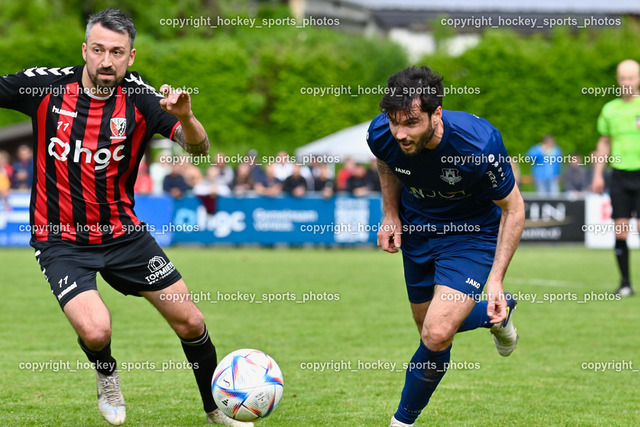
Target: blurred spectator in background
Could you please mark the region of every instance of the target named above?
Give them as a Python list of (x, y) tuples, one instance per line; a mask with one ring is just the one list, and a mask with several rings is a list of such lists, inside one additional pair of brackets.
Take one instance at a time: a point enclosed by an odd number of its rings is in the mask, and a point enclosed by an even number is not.
[(357, 163), (354, 167), (352, 175), (347, 179), (345, 190), (354, 196), (358, 197), (367, 196), (372, 191), (371, 188), (370, 183), (367, 177), (366, 170), (363, 165)]
[(573, 153), (570, 157), (569, 162), (564, 171), (563, 176), (563, 183), (564, 189), (568, 196), (572, 198), (580, 198), (585, 196), (590, 191), (592, 176), (591, 170), (582, 163), (582, 159), (578, 153)]
[(531, 173), (535, 189), (538, 195), (556, 196), (559, 195), (559, 180), (561, 173), (561, 163), (558, 158), (562, 155), (561, 151), (557, 145), (553, 136), (549, 135), (545, 135), (540, 143), (532, 147), (527, 153), (527, 155), (536, 158), (531, 168)]
[(227, 196), (231, 195), (231, 190), (227, 184), (225, 183), (220, 174), (220, 170), (216, 165), (212, 165), (207, 170), (204, 179), (194, 187), (194, 194), (199, 195), (222, 196)]
[(261, 182), (259, 181), (254, 182), (254, 189), (257, 194), (267, 196), (277, 196), (281, 194), (282, 190), (282, 184), (275, 176), (275, 171), (274, 164), (270, 164), (266, 166), (264, 177), (264, 181)]
[(374, 192), (381, 192), (381, 188), (380, 181), (378, 173), (377, 164), (377, 159), (373, 158), (370, 164), (370, 168), (366, 170), (366, 178), (370, 189)]
[(247, 154), (248, 160), (249, 165), (250, 164), (251, 168), (251, 172), (254, 188), (257, 183), (261, 183), (264, 185), (266, 182), (266, 177), (258, 158), (258, 153), (256, 149), (251, 149)]
[(323, 198), (327, 199), (333, 197), (335, 190), (335, 183), (330, 174), (330, 168), (325, 164), (319, 164), (314, 168), (315, 172), (314, 181), (314, 191), (322, 193)]
[(287, 177), (292, 175), (294, 166), (290, 155), (285, 151), (281, 151), (277, 153), (276, 160), (274, 164), (274, 176), (281, 182), (285, 181)]
[(338, 191), (346, 191), (347, 179), (352, 175), (356, 165), (352, 159), (348, 158), (343, 165), (343, 166), (339, 171), (337, 175), (336, 182)]
[(33, 150), (27, 145), (24, 144), (19, 146), (16, 152), (16, 159), (12, 166), (13, 170), (12, 181), (12, 188), (24, 190), (31, 188), (33, 177)]
[(201, 169), (190, 162), (188, 157), (183, 164), (181, 171), (187, 185), (190, 190), (196, 187), (203, 179), (203, 175)]
[(153, 194), (159, 195), (163, 193), (163, 186), (165, 177), (171, 173), (173, 160), (174, 158), (170, 150), (164, 150), (159, 153), (156, 162), (152, 162), (149, 168), (149, 174), (153, 182)]
[(218, 169), (219, 178), (218, 179), (219, 182), (231, 188), (235, 173), (232, 167), (226, 163), (225, 159), (226, 157), (224, 153), (220, 152), (216, 154), (215, 161), (215, 165)]
[(181, 172), (181, 168), (178, 164), (174, 164), (171, 169), (171, 171), (164, 179), (162, 188), (164, 192), (168, 194), (175, 199), (179, 199), (183, 198), (186, 194), (189, 188), (186, 181)]
[(284, 181), (282, 188), (283, 192), (287, 194), (291, 195), (295, 197), (302, 197), (306, 194), (308, 189), (308, 185), (307, 181), (301, 174), (301, 166), (295, 163), (293, 166), (291, 175), (287, 177)]
[(9, 153), (3, 150), (0, 150), (0, 200), (2, 208), (7, 211), (12, 210), (8, 202), (8, 197), (11, 186), (11, 181), (12, 169), (10, 165), (10, 157)]
[(239, 195), (244, 194), (253, 190), (253, 181), (251, 171), (251, 165), (248, 163), (240, 163), (237, 167), (231, 187), (233, 193)]
[(137, 194), (151, 194), (153, 191), (153, 181), (148, 171), (149, 167), (146, 161), (146, 157), (144, 156), (139, 166), (138, 173), (136, 181), (134, 185), (134, 192)]
[(214, 214), (217, 209), (217, 200), (218, 196), (227, 196), (231, 195), (231, 191), (228, 185), (221, 179), (219, 166), (215, 165), (211, 165), (207, 170), (204, 178), (193, 188), (193, 192), (202, 202), (208, 214)]

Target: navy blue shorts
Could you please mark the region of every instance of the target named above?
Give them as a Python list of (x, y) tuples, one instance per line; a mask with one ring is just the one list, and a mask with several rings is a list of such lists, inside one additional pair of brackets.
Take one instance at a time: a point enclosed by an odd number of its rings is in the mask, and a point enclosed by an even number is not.
[(180, 274), (154, 239), (148, 232), (144, 231), (135, 236), (121, 240), (117, 239), (104, 245), (78, 245), (71, 242), (38, 242), (34, 244), (36, 251), (35, 255), (50, 286), (62, 309), (76, 295), (89, 290), (97, 290), (96, 273), (98, 272), (109, 285), (124, 295), (141, 296), (139, 292), (161, 290), (182, 279)]
[(404, 271), (409, 301), (413, 303), (421, 303), (432, 300), (435, 284), (446, 286), (466, 294), (476, 299), (480, 298), (493, 263), (496, 246), (497, 236), (484, 234), (462, 235), (454, 235), (430, 238), (416, 235), (404, 234), (402, 240)]

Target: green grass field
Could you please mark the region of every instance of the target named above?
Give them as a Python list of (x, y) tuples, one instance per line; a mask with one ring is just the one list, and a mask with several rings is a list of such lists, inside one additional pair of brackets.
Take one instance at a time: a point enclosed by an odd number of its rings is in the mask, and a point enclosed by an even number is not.
[[(375, 250), (282, 250), (173, 248), (167, 251), (200, 303), (220, 357), (238, 348), (258, 348), (272, 355), (285, 373), (285, 395), (276, 411), (257, 425), (265, 426), (386, 426), (397, 405), (404, 380), (402, 364), (409, 361), (418, 344), (418, 335), (412, 320), (404, 288), (400, 255), (391, 255)], [(416, 425), (458, 426), (489, 425), (640, 425), (640, 295), (620, 301), (586, 301), (584, 296), (599, 297), (616, 286), (613, 251), (590, 251), (577, 247), (524, 247), (519, 248), (507, 277), (506, 288), (522, 298), (514, 319), (521, 338), (517, 349), (508, 359), (497, 355), (490, 332), (484, 329), (457, 335), (451, 357), (459, 368), (449, 370)], [(77, 345), (73, 333), (40, 272), (31, 250), (2, 249), (0, 316), (0, 425), (106, 425), (96, 409), (94, 374)], [(121, 296), (100, 280), (99, 288), (113, 316), (113, 352), (120, 366), (122, 387), (127, 404), (127, 424), (139, 426), (204, 425), (204, 417), (192, 372), (181, 365), (185, 360), (178, 340), (156, 311), (143, 299)], [(239, 293), (254, 296), (254, 302), (221, 300)], [(604, 370), (594, 371), (594, 362), (611, 362)], [(640, 267), (632, 268), (636, 283), (640, 284)], [(332, 300), (298, 302), (310, 296)], [(258, 303), (264, 296), (286, 300)], [(326, 370), (312, 370), (314, 361)]]

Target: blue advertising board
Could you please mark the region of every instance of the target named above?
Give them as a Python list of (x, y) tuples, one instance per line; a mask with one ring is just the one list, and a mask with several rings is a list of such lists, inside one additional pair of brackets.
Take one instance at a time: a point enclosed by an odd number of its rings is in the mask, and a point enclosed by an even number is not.
[(275, 198), (266, 197), (218, 198), (216, 211), (211, 215), (197, 198), (186, 198), (174, 201), (173, 238), (172, 242), (176, 244), (189, 243), (216, 244), (220, 243), (272, 245), (283, 244), (297, 245), (306, 244), (359, 244), (376, 242), (377, 226), (381, 219), (381, 200), (379, 196), (368, 198), (356, 198), (348, 196), (338, 196), (328, 199), (311, 197), (299, 198), (283, 196)]
[[(162, 247), (177, 244), (196, 244), (213, 245), (217, 244), (298, 245), (307, 244), (340, 245), (375, 244), (378, 225), (381, 220), (381, 200), (379, 195), (363, 198), (356, 198), (349, 196), (338, 196), (328, 199), (311, 196), (300, 198), (285, 196), (272, 198), (264, 197), (218, 198), (215, 213), (209, 213), (198, 197), (186, 197), (180, 200), (175, 200), (167, 196), (137, 196), (136, 198), (135, 211)], [(31, 235), (29, 223), (29, 193), (12, 193), (9, 199), (10, 209), (0, 210), (0, 246), (28, 246)]]

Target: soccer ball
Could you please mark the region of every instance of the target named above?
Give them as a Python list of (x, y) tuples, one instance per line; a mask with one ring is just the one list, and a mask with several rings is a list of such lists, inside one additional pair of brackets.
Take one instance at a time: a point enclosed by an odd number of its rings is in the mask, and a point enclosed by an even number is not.
[(233, 352), (224, 357), (218, 365), (213, 375), (212, 384), (213, 397), (219, 409), (228, 416), (240, 421), (250, 421), (260, 417), (266, 417), (276, 408), (282, 396), (284, 385), (281, 370), (273, 359), (262, 351), (251, 349), (241, 349)]

